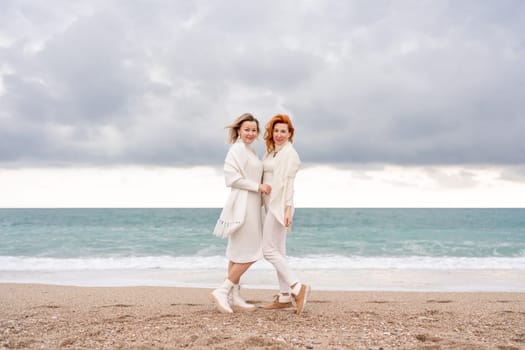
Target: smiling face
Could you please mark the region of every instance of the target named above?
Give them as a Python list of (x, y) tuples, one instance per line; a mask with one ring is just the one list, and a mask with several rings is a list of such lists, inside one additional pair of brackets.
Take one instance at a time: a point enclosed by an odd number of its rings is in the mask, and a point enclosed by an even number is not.
[(287, 123), (277, 123), (274, 125), (273, 132), (273, 140), (275, 145), (278, 146), (282, 145), (288, 141), (290, 137), (290, 132)]
[(257, 138), (258, 134), (258, 130), (257, 123), (254, 121), (246, 121), (241, 124), (239, 131), (239, 136), (242, 141), (246, 144), (250, 144)]

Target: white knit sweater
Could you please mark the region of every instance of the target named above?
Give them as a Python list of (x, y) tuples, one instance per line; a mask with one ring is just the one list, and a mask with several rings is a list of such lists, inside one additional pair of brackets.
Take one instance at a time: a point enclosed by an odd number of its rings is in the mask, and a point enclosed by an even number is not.
[[(272, 190), (270, 195), (269, 210), (284, 227), (284, 215), (287, 199), (288, 189), (292, 186), (301, 164), (299, 156), (291, 143), (287, 142), (277, 153), (275, 157), (275, 162), (274, 166), (272, 184), (271, 182)], [(268, 154), (265, 157), (272, 156)]]
[(248, 190), (258, 192), (258, 184), (245, 179), (246, 178), (244, 170), (248, 157), (248, 152), (254, 152), (252, 148), (240, 141), (231, 146), (227, 154), (224, 165), (225, 183), (227, 187), (231, 187), (231, 192), (217, 222), (213, 232), (217, 237), (225, 238), (237, 231), (241, 227), (245, 220), (247, 204), (247, 200)]

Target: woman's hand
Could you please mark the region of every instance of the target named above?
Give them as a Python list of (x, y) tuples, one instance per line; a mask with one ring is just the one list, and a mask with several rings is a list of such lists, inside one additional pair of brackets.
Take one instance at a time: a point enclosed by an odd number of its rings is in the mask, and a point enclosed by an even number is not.
[(289, 227), (292, 223), (292, 213), (291, 206), (287, 206), (285, 209), (284, 217), (284, 221), (285, 227)]
[(271, 186), (267, 184), (260, 184), (259, 187), (259, 192), (264, 193), (262, 194), (269, 195), (271, 192)]

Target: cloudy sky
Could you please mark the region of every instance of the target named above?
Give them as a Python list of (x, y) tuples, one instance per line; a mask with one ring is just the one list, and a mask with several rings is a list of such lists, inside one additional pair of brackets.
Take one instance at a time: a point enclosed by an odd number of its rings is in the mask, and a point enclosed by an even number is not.
[(295, 144), (304, 165), (297, 179), (297, 206), (525, 206), (525, 1), (504, 1), (408, 1), (183, 1), (44, 1), (2, 0), (0, 18), (0, 207), (43, 206), (221, 206), (226, 192), (220, 169), (227, 148), (225, 125), (243, 112), (253, 112), (263, 123), (276, 113), (290, 113), (297, 129)]

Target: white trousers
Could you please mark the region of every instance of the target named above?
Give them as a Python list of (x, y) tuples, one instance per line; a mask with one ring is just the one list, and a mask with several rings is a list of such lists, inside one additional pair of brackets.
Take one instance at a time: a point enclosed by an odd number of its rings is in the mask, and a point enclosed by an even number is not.
[(287, 234), (286, 229), (270, 212), (267, 212), (264, 222), (263, 229), (263, 233), (262, 246), (264, 258), (274, 266), (276, 270), (281, 293), (290, 293), (291, 289), (290, 286), (298, 282), (299, 281), (295, 273), (290, 268), (286, 256), (286, 238)]

